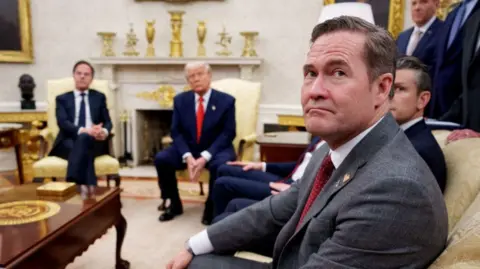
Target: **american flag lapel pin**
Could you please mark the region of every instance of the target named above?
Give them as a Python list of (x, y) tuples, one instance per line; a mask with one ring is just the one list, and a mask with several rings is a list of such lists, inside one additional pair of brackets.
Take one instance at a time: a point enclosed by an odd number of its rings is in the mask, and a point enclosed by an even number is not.
[(214, 112), (216, 109), (216, 108), (213, 104), (212, 109)]

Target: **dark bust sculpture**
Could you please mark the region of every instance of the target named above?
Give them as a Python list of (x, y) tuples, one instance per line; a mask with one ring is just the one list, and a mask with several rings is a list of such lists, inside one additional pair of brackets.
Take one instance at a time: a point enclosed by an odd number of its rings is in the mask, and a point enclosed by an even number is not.
[(21, 90), (21, 95), (23, 100), (21, 102), (21, 109), (36, 109), (35, 100), (33, 100), (34, 94), (33, 92), (36, 85), (34, 81), (33, 77), (28, 74), (24, 74), (20, 76), (18, 85)]

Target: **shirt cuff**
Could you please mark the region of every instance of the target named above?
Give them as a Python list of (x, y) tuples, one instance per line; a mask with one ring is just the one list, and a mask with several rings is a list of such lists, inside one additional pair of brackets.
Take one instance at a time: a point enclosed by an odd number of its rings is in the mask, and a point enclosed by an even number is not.
[(106, 136), (110, 135), (109, 134), (109, 131), (105, 128), (102, 129)]
[(212, 156), (209, 152), (205, 150), (206, 151), (202, 151), (200, 155), (204, 158), (205, 158), (208, 163), (212, 157)]
[(265, 172), (266, 172), (267, 168), (267, 166), (266, 162), (262, 162), (262, 171)]
[(214, 249), (212, 244), (208, 236), (207, 230), (206, 229), (201, 232), (197, 234), (190, 238), (188, 242), (189, 246), (192, 250), (195, 255), (200, 255), (209, 253), (213, 252)]
[(193, 155), (189, 152), (188, 152), (184, 154), (183, 154), (182, 158), (184, 163), (186, 163), (187, 156), (188, 157)]

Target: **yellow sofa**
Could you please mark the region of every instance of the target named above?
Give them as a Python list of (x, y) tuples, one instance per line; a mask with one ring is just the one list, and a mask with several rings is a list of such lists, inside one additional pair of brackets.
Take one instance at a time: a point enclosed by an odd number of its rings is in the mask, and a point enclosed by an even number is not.
[[(215, 81), (212, 82), (211, 87), (219, 91), (227, 93), (235, 97), (236, 102), (235, 103), (236, 111), (235, 115), (236, 119), (236, 137), (233, 142), (234, 147), (237, 153), (237, 160), (248, 161), (253, 160), (254, 154), (254, 147), (257, 137), (256, 132), (258, 112), (258, 108), (260, 100), (261, 90), (261, 83), (232, 78), (228, 78)], [(201, 196), (204, 194), (203, 187), (203, 183), (209, 183), (209, 172), (205, 169), (202, 173), (199, 179)], [(189, 178), (188, 172), (187, 170), (177, 171), (177, 178)], [(166, 137), (161, 141), (164, 145), (172, 143), (171, 137)]]
[[(445, 142), (450, 131), (434, 131), (432, 132), (442, 148), (445, 157), (447, 168), (447, 183), (444, 195), (448, 212), (449, 224), (449, 234), (446, 248), (442, 253), (429, 268), (432, 269), (467, 269), (480, 268), (480, 138), (465, 139), (453, 142), (446, 145)], [(266, 262), (271, 261), (271, 258), (248, 252), (237, 252), (235, 256), (257, 261)]]
[[(73, 78), (62, 78), (64, 79), (51, 80), (47, 81), (47, 101), (48, 105), (47, 112), (48, 119), (47, 128), (41, 131), (40, 136), (44, 148), (43, 153), (45, 154), (50, 151), (59, 129), (57, 124), (55, 111), (56, 109), (56, 96), (75, 89)], [(45, 156), (33, 164), (34, 182), (40, 182), (47, 177), (53, 180), (66, 177), (67, 165), (67, 161), (57, 157), (49, 156)], [(120, 168), (118, 160), (109, 155), (103, 155), (96, 158), (94, 162), (95, 168), (95, 172), (98, 177), (103, 176), (107, 176), (107, 184), (109, 185), (111, 179), (115, 181), (116, 186), (120, 186), (119, 168)], [(106, 80), (94, 80), (89, 88), (97, 90), (105, 94), (110, 115), (114, 115), (115, 103), (113, 93), (109, 87), (109, 82)]]

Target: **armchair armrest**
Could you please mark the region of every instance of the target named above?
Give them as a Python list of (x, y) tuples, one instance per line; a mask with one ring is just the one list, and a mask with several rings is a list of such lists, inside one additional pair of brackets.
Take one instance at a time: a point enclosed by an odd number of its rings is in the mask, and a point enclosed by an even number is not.
[(29, 136), (30, 143), (31, 142), (37, 142), (39, 143), (39, 147), (38, 156), (39, 159), (45, 157), (49, 150), (49, 146), (54, 143), (53, 142), (53, 135), (52, 130), (48, 128), (45, 128), (41, 130), (31, 130)]
[(255, 143), (257, 138), (257, 134), (256, 133), (252, 133), (252, 134), (245, 136), (244, 137), (240, 139), (239, 143), (237, 159), (240, 160), (242, 160), (245, 148)]

